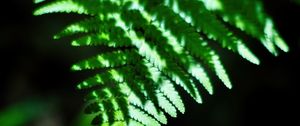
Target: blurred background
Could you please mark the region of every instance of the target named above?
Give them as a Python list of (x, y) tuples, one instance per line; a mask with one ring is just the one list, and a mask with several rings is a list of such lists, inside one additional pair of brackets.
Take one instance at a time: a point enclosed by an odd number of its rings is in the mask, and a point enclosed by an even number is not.
[[(1, 21), (0, 28), (1, 32), (0, 51), (0, 122), (0, 126), (81, 126), (84, 121), (81, 117), (82, 101), (83, 93), (75, 90), (76, 84), (90, 75), (90, 73), (79, 73), (70, 71), (70, 65), (82, 59), (90, 56), (102, 51), (96, 48), (81, 48), (71, 47), (69, 43), (68, 38), (59, 40), (53, 40), (52, 36), (73, 21), (83, 17), (60, 14), (53, 14), (35, 17), (31, 14), (36, 7), (31, 0), (8, 0), (1, 3)], [(219, 80), (213, 80), (215, 87), (215, 94), (211, 96), (206, 93), (202, 93), (204, 104), (196, 104), (187, 94), (182, 93), (187, 109), (185, 115), (179, 114), (177, 118), (169, 118), (168, 125), (173, 126), (177, 125), (196, 126), (238, 126), (271, 125), (300, 126), (300, 106), (299, 102), (300, 98), (300, 73), (300, 6), (288, 0), (264, 0), (266, 12), (273, 18), (279, 31), (290, 47), (290, 52), (286, 54), (282, 53), (277, 57), (272, 56), (257, 40), (251, 40), (248, 44), (261, 60), (261, 66), (253, 65), (232, 52), (224, 50), (219, 53), (224, 57), (222, 59), (234, 85), (233, 89), (229, 90), (224, 87)]]

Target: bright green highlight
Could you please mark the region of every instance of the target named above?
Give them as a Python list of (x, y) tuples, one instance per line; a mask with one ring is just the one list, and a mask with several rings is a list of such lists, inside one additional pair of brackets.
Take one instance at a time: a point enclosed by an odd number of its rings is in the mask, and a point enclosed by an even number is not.
[(222, 8), (222, 3), (220, 1), (222, 0), (201, 0), (209, 10), (221, 10)]
[(34, 0), (33, 2), (36, 4), (44, 2), (46, 0)]
[(243, 43), (239, 41), (238, 44), (239, 42), (238, 47), (238, 53), (243, 57), (252, 63), (257, 64), (255, 65), (259, 65), (260, 63), (259, 59), (248, 49), (250, 48), (247, 48), (247, 46), (243, 44)]
[(86, 13), (87, 13), (87, 12), (84, 7), (79, 5), (75, 2), (74, 2), (71, 0), (63, 0), (61, 1), (55, 2), (51, 4), (47, 4), (49, 5), (43, 7), (36, 10), (35, 9), (34, 15), (41, 15), (49, 13), (64, 12), (68, 13), (73, 12), (81, 14)]

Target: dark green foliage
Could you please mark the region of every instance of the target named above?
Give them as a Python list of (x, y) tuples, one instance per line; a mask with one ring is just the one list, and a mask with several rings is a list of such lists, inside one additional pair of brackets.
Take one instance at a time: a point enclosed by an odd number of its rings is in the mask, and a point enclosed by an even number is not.
[(112, 52), (101, 53), (91, 58), (80, 61), (72, 66), (72, 70), (77, 71), (99, 69), (103, 69), (103, 72), (93, 76), (78, 84), (78, 89), (82, 90), (91, 89), (85, 98), (87, 105), (84, 113), (96, 115), (91, 124), (98, 125), (145, 125), (154, 126), (168, 123), (165, 114), (166, 113), (173, 117), (177, 117), (177, 110), (184, 114), (185, 108), (181, 99), (174, 86), (178, 85), (184, 89), (196, 102), (201, 103), (202, 101), (197, 83), (199, 83), (211, 94), (213, 94), (213, 88), (210, 80), (207, 74), (207, 69), (216, 74), (226, 87), (232, 88), (230, 80), (226, 72), (219, 56), (210, 43), (215, 42), (224, 48), (233, 51), (254, 64), (259, 64), (259, 60), (248, 48), (242, 38), (233, 31), (228, 26), (233, 27), (261, 41), (264, 46), (274, 55), (278, 54), (277, 47), (287, 53), (288, 47), (276, 31), (270, 18), (264, 13), (261, 1), (257, 0), (242, 0), (238, 1), (234, 0), (57, 0), (46, 4), (36, 10), (33, 14), (38, 15), (50, 13), (71, 13), (87, 15), (88, 18), (68, 26), (53, 38), (58, 39), (62, 37), (69, 36), (73, 37), (72, 46), (99, 46), (110, 47), (114, 49)]
[(294, 2), (299, 5), (300, 5), (300, 0), (291, 0)]

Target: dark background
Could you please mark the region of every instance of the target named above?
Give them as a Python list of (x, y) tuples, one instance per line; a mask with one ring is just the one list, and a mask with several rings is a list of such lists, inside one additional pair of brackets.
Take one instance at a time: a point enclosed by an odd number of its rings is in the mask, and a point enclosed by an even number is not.
[[(51, 104), (50, 109), (45, 109), (42, 116), (27, 123), (26, 125), (45, 126), (60, 126), (73, 125), (80, 111), (82, 104), (82, 93), (75, 90), (75, 84), (89, 75), (85, 73), (76, 73), (69, 70), (71, 64), (90, 55), (102, 51), (98, 49), (80, 48), (71, 47), (67, 39), (57, 40), (53, 40), (52, 36), (66, 25), (81, 17), (61, 14), (53, 14), (36, 17), (32, 16), (32, 12), (35, 7), (30, 0), (8, 0), (1, 4), (1, 17), (0, 63), (0, 114), (12, 105), (18, 104), (28, 101), (38, 101)], [(300, 78), (299, 72), (300, 68), (300, 5), (296, 5), (288, 0), (265, 0), (265, 6), (268, 13), (274, 20), (275, 24), (279, 31), (290, 47), (290, 52), (286, 54), (281, 52), (277, 58), (268, 53), (259, 42), (253, 41), (250, 45), (256, 54), (262, 61), (260, 66), (254, 65), (239, 57), (239, 56), (228, 51), (222, 51), (223, 60), (234, 86), (232, 90), (226, 89), (219, 80), (214, 80), (215, 90), (215, 94), (210, 96), (202, 92), (204, 104), (197, 104), (189, 97), (182, 92), (186, 105), (186, 111), (185, 115), (179, 114), (176, 119), (170, 118), (167, 125), (210, 126), (236, 126), (269, 125), (300, 126), (299, 90)]]

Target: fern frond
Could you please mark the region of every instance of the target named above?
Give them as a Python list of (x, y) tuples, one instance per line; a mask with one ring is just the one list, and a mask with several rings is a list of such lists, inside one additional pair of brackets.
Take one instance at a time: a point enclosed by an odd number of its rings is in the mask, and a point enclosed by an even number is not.
[(101, 85), (107, 85), (107, 82), (111, 82), (111, 80), (116, 80), (118, 82), (123, 82), (123, 78), (122, 76), (124, 75), (116, 74), (117, 71), (115, 69), (111, 69), (111, 70), (103, 72), (100, 74), (98, 74), (86, 80), (81, 83), (78, 84), (77, 88), (80, 89), (85, 89), (90, 88), (94, 86)]
[(185, 111), (185, 108), (182, 100), (180, 96), (173, 86), (171, 82), (170, 82), (164, 78), (163, 77), (163, 82), (161, 82), (162, 84), (159, 91), (166, 97), (167, 97), (170, 102), (182, 113), (186, 112)]
[(160, 126), (160, 123), (156, 121), (156, 120), (149, 116), (145, 113), (142, 111), (138, 109), (133, 106), (129, 106), (129, 114), (131, 117), (133, 119), (147, 126)]
[(86, 33), (87, 34), (95, 33), (96, 32), (100, 32), (100, 33), (104, 32), (108, 32), (108, 29), (113, 27), (114, 23), (114, 21), (113, 20), (109, 20), (105, 21), (100, 19), (101, 18), (95, 17), (94, 18), (86, 19), (85, 20), (74, 23), (68, 26), (62, 31), (58, 34), (54, 36), (55, 39), (59, 39), (59, 38), (73, 35)]
[[(172, 5), (173, 11), (180, 15), (180, 17), (190, 24), (194, 27), (196, 28), (197, 32), (201, 32), (201, 31), (209, 38), (213, 40), (215, 40), (224, 47), (238, 53), (243, 57), (249, 61), (255, 64), (259, 64), (259, 60), (241, 41), (243, 41), (236, 36), (223, 24), (216, 18), (216, 16), (206, 9), (204, 5), (201, 1), (197, 1), (193, 0), (191, 1), (180, 1), (176, 2)], [(241, 50), (242, 47), (242, 52)]]
[(105, 0), (97, 0), (99, 1), (91, 0), (57, 0), (57, 1), (49, 3), (35, 10), (34, 15), (41, 15), (51, 13), (72, 13), (83, 14), (93, 16), (99, 16), (103, 17), (107, 16), (107, 14), (116, 12), (120, 11), (120, 3), (117, 3)]
[(85, 60), (75, 64), (72, 66), (72, 70), (77, 70), (75, 71), (82, 70), (90, 69), (105, 68), (109, 68), (121, 66), (131, 64), (138, 62), (141, 58), (135, 50), (131, 49), (132, 50), (126, 50), (110, 52), (105, 54), (101, 54), (95, 57), (88, 59)]
[[(86, 19), (72, 23), (54, 37), (56, 39), (67, 37), (73, 38), (71, 45), (79, 47), (86, 46), (98, 46), (111, 47), (113, 51), (98, 54), (74, 64), (71, 69), (75, 71), (101, 69), (101, 72), (83, 81), (76, 86), (80, 90), (89, 90), (85, 98), (86, 104), (85, 113), (95, 115), (92, 124), (104, 126), (109, 125), (117, 126), (121, 125), (138, 126), (148, 125), (153, 126), (159, 126), (168, 122), (165, 113), (173, 117), (177, 117), (177, 111), (185, 113), (185, 106), (175, 85), (182, 87), (197, 103), (203, 103), (197, 84), (200, 83), (209, 94), (213, 94), (214, 90), (208, 71), (212, 71), (223, 83), (228, 89), (232, 88), (232, 84), (223, 64), (218, 52), (211, 44), (216, 43), (222, 47), (240, 55), (247, 60), (255, 64), (260, 64), (259, 60), (248, 47), (244, 40), (232, 28), (237, 29), (261, 41), (268, 51), (277, 56), (278, 48), (286, 52), (290, 49), (276, 30), (270, 17), (263, 12), (261, 0), (245, 0), (241, 1), (229, 0), (57, 0), (46, 4), (35, 10), (34, 15), (40, 15), (52, 13), (68, 13), (86, 15)], [(34, 2), (40, 4), (44, 0)]]
[(130, 126), (145, 126), (145, 125), (139, 122), (132, 119), (131, 119), (128, 124)]
[(164, 95), (163, 97), (163, 94), (159, 92), (157, 92), (157, 97), (159, 102), (159, 106), (167, 113), (172, 117), (176, 117), (177, 115), (176, 109)]
[(127, 47), (132, 46), (130, 40), (127, 36), (124, 35), (125, 33), (126, 32), (119, 28), (113, 28), (109, 31), (111, 32), (103, 32), (90, 35), (92, 34), (90, 34), (76, 39), (72, 41), (72, 45), (75, 46), (102, 46), (100, 45), (111, 47)]
[[(216, 73), (219, 77), (224, 83), (227, 87), (231, 88), (231, 82), (229, 81), (229, 77), (225, 76), (227, 75), (220, 61), (217, 56), (212, 49), (207, 46), (207, 42), (204, 41), (193, 28), (176, 14), (172, 14), (172, 10), (164, 6), (160, 6), (162, 7), (155, 8), (161, 12), (165, 12), (163, 13), (155, 13), (157, 22), (156, 23), (155, 21), (156, 25), (162, 24), (165, 28), (164, 33), (169, 35), (166, 36), (174, 36), (178, 37), (171, 40), (174, 49), (178, 49), (179, 54), (183, 47), (184, 48), (192, 55), (202, 60), (213, 69), (214, 69)], [(200, 66), (199, 70), (193, 68), (191, 72), (193, 73), (191, 74), (203, 74), (202, 77), (196, 77), (212, 95), (213, 90), (209, 80), (207, 76)], [(166, 23), (166, 19), (170, 20), (167, 25)], [(170, 32), (166, 31), (170, 29)], [(188, 59), (192, 60), (192, 57)], [(190, 61), (194, 63), (196, 61)], [(158, 21), (162, 22), (164, 23), (158, 23), (160, 22)], [(182, 56), (185, 57), (189, 57), (187, 56)], [(195, 71), (200, 71), (198, 72)]]
[(159, 122), (163, 124), (167, 124), (167, 119), (163, 112), (161, 111), (159, 111), (157, 110), (155, 105), (153, 104), (155, 103), (153, 103), (149, 101), (149, 102), (146, 103), (144, 108), (146, 112), (147, 112), (153, 116), (154, 116), (155, 119), (159, 121)]
[[(270, 52), (275, 55), (277, 55), (277, 51), (275, 46), (279, 47), (282, 50), (286, 52), (289, 50), (288, 46), (284, 43), (282, 39), (274, 28), (272, 20), (264, 13), (263, 6), (262, 2), (259, 0), (251, 0), (253, 1), (247, 0), (242, 1), (228, 0), (224, 0), (219, 2), (222, 6), (223, 7), (216, 10), (222, 16), (223, 20), (235, 26), (241, 30), (254, 37), (261, 41), (263, 44), (268, 50)], [(241, 5), (239, 6), (235, 6), (236, 4)]]
[(35, 9), (34, 15), (41, 15), (51, 13), (58, 13), (56, 12), (65, 13), (69, 13), (71, 12), (81, 14), (86, 14), (88, 13), (86, 9), (81, 5), (71, 0), (66, 0), (62, 1), (59, 1), (53, 2), (43, 6), (42, 7), (37, 9), (36, 11)]
[(163, 112), (158, 109), (157, 108), (152, 101), (148, 100), (148, 102), (147, 100), (144, 106), (143, 104), (139, 98), (133, 93), (131, 93), (128, 98), (128, 99), (130, 103), (131, 104), (137, 107), (138, 107), (144, 111), (148, 113), (149, 113), (149, 115), (153, 116), (155, 119), (161, 123), (166, 124), (167, 122), (166, 116), (165, 116)]

